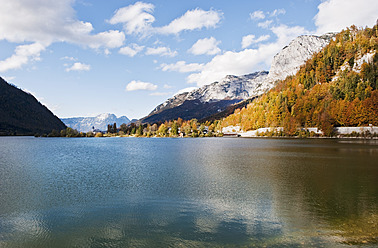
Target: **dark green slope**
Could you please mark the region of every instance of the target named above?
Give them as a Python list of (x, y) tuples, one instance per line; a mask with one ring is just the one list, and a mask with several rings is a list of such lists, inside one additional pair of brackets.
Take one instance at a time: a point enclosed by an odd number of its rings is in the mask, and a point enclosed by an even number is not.
[(66, 128), (65, 124), (46, 107), (37, 101), (35, 97), (9, 84), (0, 77), (0, 135), (33, 135), (37, 133), (42, 134), (50, 133), (53, 129), (57, 130), (61, 130)]

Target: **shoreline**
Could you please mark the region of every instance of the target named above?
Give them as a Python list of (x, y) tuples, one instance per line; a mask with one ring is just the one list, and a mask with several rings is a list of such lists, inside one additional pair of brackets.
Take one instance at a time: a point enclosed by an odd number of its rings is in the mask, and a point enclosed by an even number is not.
[(0, 136), (0, 138), (3, 137), (21, 137), (44, 138), (171, 138), (178, 139), (187, 138), (191, 139), (196, 138), (228, 138), (233, 139), (237, 138), (246, 139), (312, 139), (316, 140), (319, 139), (342, 140), (359, 140), (364, 141), (362, 140), (371, 141), (377, 141), (378, 137), (321, 137), (323, 136), (315, 137), (310, 137), (288, 136), (236, 136), (232, 136), (228, 135), (224, 136), (220, 136), (216, 137), (217, 136), (209, 137), (175, 137), (171, 136), (165, 137), (153, 136), (149, 137), (145, 136), (113, 136), (91, 137), (36, 137), (32, 135), (15, 135), (11, 136)]

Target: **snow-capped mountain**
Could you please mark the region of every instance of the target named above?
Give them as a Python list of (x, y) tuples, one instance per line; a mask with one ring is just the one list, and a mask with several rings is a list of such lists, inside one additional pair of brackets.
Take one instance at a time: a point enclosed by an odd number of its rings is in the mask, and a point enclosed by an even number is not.
[(291, 41), (289, 45), (283, 48), (273, 59), (269, 73), (265, 71), (257, 72), (242, 76), (235, 76), (229, 75), (219, 82), (215, 82), (192, 91), (175, 95), (156, 107), (148, 116), (140, 120), (142, 122), (153, 122), (162, 121), (180, 118), (186, 119), (195, 118), (200, 119), (224, 111), (229, 105), (237, 103), (243, 100), (255, 97), (261, 95), (265, 92), (274, 87), (276, 81), (285, 79), (288, 75), (294, 75), (299, 69), (314, 53), (318, 52), (329, 43), (335, 35), (331, 33), (322, 36), (306, 35), (300, 36)]
[(222, 81), (213, 83), (192, 91), (178, 94), (167, 100), (163, 103), (156, 107), (150, 114), (151, 115), (156, 114), (164, 110), (178, 106), (182, 104), (186, 101), (194, 100), (198, 100), (202, 103), (209, 102), (207, 103), (216, 102), (222, 100), (239, 100), (239, 101), (253, 97), (261, 94), (267, 90), (266, 86), (264, 82), (268, 74), (266, 71), (262, 71), (242, 76), (237, 76), (229, 75), (225, 77)]
[(274, 56), (269, 73), (267, 78), (267, 82), (274, 84), (275, 81), (284, 79), (290, 75), (294, 75), (300, 68), (314, 53), (318, 52), (328, 44), (335, 34), (329, 33), (322, 36), (306, 35), (300, 36), (291, 41), (289, 45), (283, 48), (279, 53)]
[(65, 118), (61, 119), (67, 126), (82, 132), (88, 132), (93, 130), (93, 128), (96, 129), (103, 130), (103, 131), (107, 130), (107, 125), (115, 123), (119, 126), (122, 124), (127, 124), (131, 121), (125, 116), (117, 117), (116, 115), (107, 113), (103, 113), (95, 117), (83, 117)]

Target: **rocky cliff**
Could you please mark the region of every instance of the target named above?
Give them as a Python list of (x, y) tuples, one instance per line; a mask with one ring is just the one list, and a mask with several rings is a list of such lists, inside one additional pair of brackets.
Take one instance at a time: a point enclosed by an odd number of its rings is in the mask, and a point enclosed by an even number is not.
[(300, 66), (304, 64), (314, 53), (318, 52), (328, 44), (334, 35), (335, 34), (330, 33), (322, 36), (306, 35), (300, 36), (291, 41), (288, 46), (284, 47), (279, 53), (274, 56), (268, 76), (266, 80), (270, 83), (274, 84), (275, 81), (284, 79), (290, 75), (294, 75), (299, 70)]

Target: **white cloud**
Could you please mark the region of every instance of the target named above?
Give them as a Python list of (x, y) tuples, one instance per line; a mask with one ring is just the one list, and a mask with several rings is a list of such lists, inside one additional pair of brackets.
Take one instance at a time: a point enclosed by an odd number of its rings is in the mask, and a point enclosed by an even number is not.
[(148, 36), (154, 33), (167, 34), (178, 34), (183, 31), (188, 30), (193, 30), (205, 28), (214, 28), (220, 21), (222, 19), (223, 13), (213, 10), (206, 11), (198, 8), (193, 10), (189, 10), (180, 17), (173, 20), (167, 25), (160, 27), (153, 27), (152, 25), (155, 21), (155, 17), (152, 15), (155, 7), (153, 4), (141, 2), (135, 2), (137, 3), (116, 10), (114, 14), (108, 22), (111, 24), (123, 24), (124, 29), (127, 34), (135, 34), (143, 36)]
[(94, 29), (91, 23), (81, 21), (76, 19), (75, 12), (71, 5), (74, 4), (72, 0), (49, 1), (33, 0), (13, 0), (1, 5), (3, 6), (0, 9), (0, 40), (6, 40), (10, 42), (20, 43), (29, 42), (37, 42), (46, 46), (54, 42), (70, 42), (88, 46), (94, 48), (104, 47), (113, 48), (122, 44), (125, 38), (123, 33), (115, 30), (111, 30), (96, 34), (91, 33)]
[(282, 14), (282, 15), (286, 14), (286, 10), (284, 9), (275, 9), (274, 11), (270, 13), (270, 17), (274, 17)]
[(26, 64), (30, 61), (36, 61), (40, 60), (40, 53), (46, 49), (47, 48), (43, 45), (39, 43), (32, 43), (34, 44), (25, 45), (21, 45), (16, 47), (15, 52), (12, 56), (2, 61), (0, 61), (0, 72), (4, 72), (11, 69), (17, 69), (21, 68), (24, 64)]
[(171, 51), (171, 49), (167, 47), (165, 47), (159, 46), (161, 47), (154, 48), (148, 47), (145, 54), (148, 55), (158, 55), (162, 56), (175, 57), (177, 55), (177, 51)]
[(154, 5), (152, 4), (140, 2), (136, 2), (135, 4), (124, 7), (117, 10), (114, 15), (109, 21), (109, 23), (114, 24), (122, 23), (127, 34), (141, 34), (145, 33), (152, 28), (151, 25), (155, 20), (154, 15), (153, 17), (152, 13), (154, 9)]
[(174, 88), (173, 87), (173, 86), (166, 84), (164, 84), (163, 88), (168, 89)]
[(271, 12), (266, 12), (264, 13), (263, 11), (259, 10), (249, 14), (250, 18), (251, 19), (256, 21), (265, 19), (267, 14), (270, 17), (274, 17), (280, 15), (282, 15), (286, 13), (286, 10), (284, 9), (276, 9)]
[(111, 53), (111, 51), (107, 48), (105, 49), (104, 50), (104, 54), (106, 55), (110, 55)]
[(117, 30), (111, 30), (92, 35), (85, 35), (82, 37), (78, 37), (75, 42), (81, 44), (88, 44), (89, 48), (97, 49), (101, 47), (110, 48), (117, 48), (122, 46), (124, 42), (125, 38), (125, 37), (124, 33)]
[(76, 61), (77, 61), (77, 58), (68, 56), (65, 56), (59, 59), (63, 60)]
[(204, 66), (203, 64), (193, 63), (188, 64), (184, 61), (178, 61), (177, 63), (173, 64), (161, 64), (160, 69), (161, 67), (162, 71), (177, 71), (183, 73), (200, 71), (202, 70)]
[(153, 91), (157, 89), (158, 86), (148, 82), (137, 81), (133, 80), (126, 86), (126, 91), (130, 91), (143, 90)]
[(221, 42), (216, 40), (213, 36), (209, 38), (200, 39), (187, 51), (195, 55), (203, 55), (201, 54), (214, 55), (220, 53), (221, 51), (218, 47), (218, 46)]
[(338, 32), (352, 25), (361, 26), (373, 26), (378, 18), (378, 1), (374, 0), (361, 0), (357, 1), (353, 0), (328, 0), (321, 2), (318, 7), (319, 11), (315, 17), (315, 23), (317, 27), (317, 34), (323, 34), (327, 32)]
[(162, 27), (156, 28), (156, 32), (164, 34), (177, 34), (183, 31), (188, 30), (193, 30), (205, 28), (214, 28), (221, 20), (224, 13), (214, 10), (205, 11), (201, 9), (197, 8), (197, 9), (187, 11), (184, 15), (174, 20), (168, 25)]
[(256, 39), (255, 40), (255, 35), (251, 35), (253, 34), (242, 37), (242, 47), (243, 49), (248, 47), (253, 44), (259, 43), (268, 40), (270, 37), (270, 35), (263, 35)]
[(269, 28), (269, 27), (272, 23), (274, 21), (270, 20), (265, 20), (267, 21), (258, 23), (258, 27), (265, 28), (265, 29)]
[(73, 71), (89, 71), (91, 68), (91, 66), (87, 64), (79, 63), (81, 62), (77, 62), (75, 63), (71, 66), (72, 67), (66, 68), (67, 73), (68, 72)]
[[(11, 69), (18, 68), (32, 60), (39, 57), (39, 53), (55, 42), (65, 42), (83, 45), (94, 49), (105, 48), (113, 48), (122, 46), (125, 39), (124, 33), (116, 30), (111, 30), (95, 34), (92, 33), (94, 29), (91, 23), (77, 20), (74, 9), (72, 8), (73, 0), (61, 0), (57, 1), (37, 0), (14, 0), (3, 2), (0, 9), (0, 40), (5, 40), (12, 43), (17, 43), (21, 45), (15, 49), (15, 54), (1, 62), (3, 70), (7, 68)], [(20, 56), (20, 49), (24, 49), (27, 45), (27, 50), (31, 50), (38, 46), (39, 51), (27, 56)], [(34, 43), (32, 45), (24, 43)]]
[(254, 49), (246, 49), (239, 52), (228, 51), (220, 55), (215, 56), (211, 61), (204, 65), (203, 69), (198, 73), (190, 74), (187, 78), (188, 83), (196, 83), (198, 87), (220, 80), (227, 75), (241, 75), (253, 72), (262, 69), (269, 68), (273, 56), (291, 41), (291, 40), (300, 35), (309, 33), (307, 30), (300, 26), (290, 27), (283, 25), (270, 28), (277, 38), (274, 42), (264, 44), (260, 44), (258, 48)]
[(119, 51), (120, 54), (126, 55), (130, 57), (133, 57), (144, 49), (144, 46), (140, 46), (134, 43), (132, 44), (129, 45), (131, 46), (122, 47)]
[(259, 10), (260, 11), (254, 11), (254, 12), (249, 14), (251, 19), (254, 20), (260, 20), (265, 19), (265, 15), (263, 11)]

